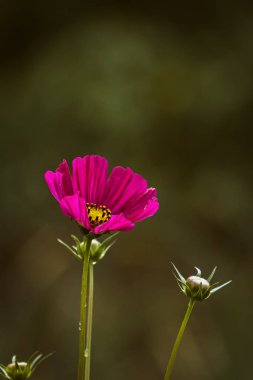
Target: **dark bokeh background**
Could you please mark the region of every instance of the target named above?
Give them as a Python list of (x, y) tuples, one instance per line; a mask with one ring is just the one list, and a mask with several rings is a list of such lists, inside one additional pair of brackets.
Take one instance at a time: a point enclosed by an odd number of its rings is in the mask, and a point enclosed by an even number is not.
[(158, 188), (160, 211), (155, 217), (137, 225), (131, 233), (122, 234), (110, 253), (96, 268), (94, 327), (92, 354), (92, 380), (161, 380), (176, 332), (188, 302), (179, 292), (171, 272), (170, 261), (174, 262), (186, 276), (193, 273), (193, 266), (200, 266), (206, 275), (217, 265), (217, 280), (233, 280), (232, 284), (195, 310), (178, 357), (173, 379), (218, 380), (250, 380), (252, 376), (252, 255), (253, 245), (252, 226), (253, 218), (252, 133), (253, 39), (252, 6), (243, 1), (180, 1), (165, 5), (159, 1), (137, 5), (133, 2), (61, 1), (44, 2), (0, 1), (0, 73), (1, 172), (0, 361), (7, 363), (14, 352), (24, 361), (36, 348), (45, 353), (56, 352), (35, 374), (34, 380), (75, 379), (78, 348), (79, 293), (81, 265), (56, 242), (58, 236), (70, 243), (70, 233), (78, 233), (76, 226), (63, 216), (44, 183), (43, 174), (47, 169), (55, 169), (63, 158), (70, 160), (76, 156), (94, 153), (106, 156), (112, 167), (118, 165), (129, 166), (146, 177), (150, 185)]

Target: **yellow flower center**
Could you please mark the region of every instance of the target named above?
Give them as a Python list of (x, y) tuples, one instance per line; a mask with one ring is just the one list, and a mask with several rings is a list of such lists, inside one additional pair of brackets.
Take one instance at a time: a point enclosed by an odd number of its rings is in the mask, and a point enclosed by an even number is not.
[(86, 205), (89, 220), (92, 227), (95, 227), (106, 222), (107, 221), (111, 218), (111, 211), (104, 205), (102, 205), (98, 207), (97, 204), (87, 202)]

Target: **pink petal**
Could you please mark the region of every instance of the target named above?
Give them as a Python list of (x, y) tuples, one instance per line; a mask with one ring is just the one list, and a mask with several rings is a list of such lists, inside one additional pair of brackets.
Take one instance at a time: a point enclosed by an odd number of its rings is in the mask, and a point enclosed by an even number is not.
[(129, 203), (133, 201), (139, 196), (145, 192), (147, 188), (147, 182), (142, 176), (138, 174), (133, 172), (130, 168), (115, 167), (112, 172), (107, 182), (106, 187), (105, 194), (103, 199), (103, 203), (115, 214), (123, 212), (126, 207)]
[(109, 231), (130, 231), (135, 226), (130, 220), (126, 219), (124, 215), (122, 214), (118, 214), (120, 215), (112, 215), (112, 217), (105, 223), (98, 226), (94, 228), (94, 231), (96, 234), (100, 234)]
[(158, 211), (159, 205), (156, 195), (156, 190), (153, 188), (149, 188), (140, 198), (136, 197), (135, 202), (130, 205), (124, 210), (124, 214), (125, 214), (127, 218), (133, 222), (137, 222), (145, 219), (152, 216), (153, 215)]
[(72, 195), (73, 193), (73, 188), (71, 176), (70, 172), (69, 167), (66, 160), (63, 160), (63, 161), (60, 165), (57, 170), (58, 171), (61, 173), (62, 173), (62, 184), (64, 191), (65, 195)]
[(55, 173), (51, 171), (47, 171), (44, 176), (46, 182), (52, 194), (58, 202), (63, 197), (62, 190), (62, 185), (61, 187), (62, 179), (62, 175), (59, 173)]
[(56, 199), (58, 201), (59, 201), (64, 197), (68, 195), (72, 195), (73, 191), (72, 182), (68, 165), (66, 161), (64, 160), (60, 165), (55, 172), (49, 171), (48, 170), (45, 174), (45, 180), (52, 194)]
[(86, 207), (85, 202), (81, 197), (80, 199), (79, 194), (73, 194), (75, 195), (65, 197), (61, 199), (60, 204), (61, 209), (64, 215), (71, 217), (73, 219), (79, 223), (87, 229), (90, 230), (90, 224), (88, 218), (87, 210)]
[(88, 155), (82, 158), (80, 157), (75, 158), (72, 163), (73, 169), (73, 184), (74, 192), (80, 191), (80, 196), (88, 202), (97, 203), (95, 204), (101, 205), (102, 198), (105, 188), (108, 169), (108, 163), (106, 159), (100, 156), (96, 155)]

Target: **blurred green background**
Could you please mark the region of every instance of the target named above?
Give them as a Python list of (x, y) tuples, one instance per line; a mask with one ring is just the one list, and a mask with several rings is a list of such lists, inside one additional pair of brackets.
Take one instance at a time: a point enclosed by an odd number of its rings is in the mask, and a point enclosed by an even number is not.
[(232, 284), (205, 303), (198, 305), (193, 315), (176, 363), (173, 380), (217, 380), (252, 379), (252, 325), (253, 175), (252, 126), (253, 6), (243, 1), (188, 1), (147, 3), (83, 1), (0, 1), (0, 73), (1, 171), (0, 348), (0, 362), (7, 363), (15, 352), (22, 361), (37, 349), (44, 353), (57, 352), (33, 375), (36, 380), (75, 379), (78, 348), (79, 292), (82, 266), (55, 241), (58, 237), (70, 243), (70, 234), (79, 232), (76, 226), (61, 214), (57, 203), (49, 193), (42, 174), (48, 169), (55, 169), (64, 157), (70, 162), (75, 156), (95, 153), (108, 157), (111, 167), (118, 165), (129, 166), (147, 178), (150, 185), (158, 189), (160, 209), (156, 216), (141, 223), (130, 233), (122, 233), (113, 249), (95, 269), (95, 296), (91, 378), (95, 380), (162, 380), (174, 338), (188, 302), (180, 292), (171, 273), (171, 260), (187, 276), (194, 273), (193, 266), (201, 267), (206, 276), (217, 265), (217, 281), (233, 280)]

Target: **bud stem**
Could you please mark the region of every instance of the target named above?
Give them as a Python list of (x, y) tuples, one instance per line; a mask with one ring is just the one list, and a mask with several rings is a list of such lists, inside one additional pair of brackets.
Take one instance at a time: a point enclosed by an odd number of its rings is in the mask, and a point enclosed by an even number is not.
[(164, 380), (169, 380), (171, 375), (174, 364), (179, 347), (188, 321), (196, 301), (192, 300), (191, 298), (188, 304), (188, 307), (183, 320), (176, 339), (172, 350), (167, 368), (165, 375)]
[[(78, 380), (89, 380), (90, 354), (90, 343), (91, 337), (87, 338), (89, 337), (88, 330), (89, 328), (91, 332), (91, 320), (88, 327), (88, 321), (92, 316), (92, 311), (90, 312), (89, 310), (91, 306), (89, 300), (93, 298), (89, 293), (93, 291), (93, 286), (89, 286), (88, 282), (90, 277), (90, 268), (92, 268), (92, 262), (90, 262), (90, 251), (92, 239), (88, 238), (86, 245), (86, 248), (83, 260), (83, 270), (82, 275), (81, 294), (80, 316), (79, 329), (80, 332), (79, 337), (79, 351), (78, 374)], [(92, 273), (91, 278), (93, 279)], [(87, 344), (89, 340), (89, 345)]]

